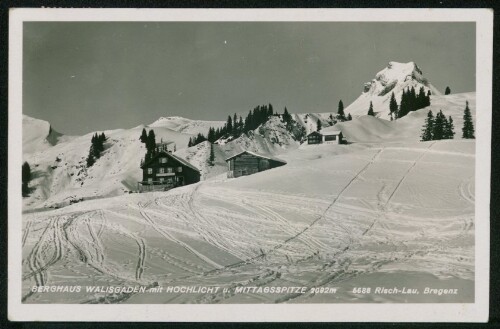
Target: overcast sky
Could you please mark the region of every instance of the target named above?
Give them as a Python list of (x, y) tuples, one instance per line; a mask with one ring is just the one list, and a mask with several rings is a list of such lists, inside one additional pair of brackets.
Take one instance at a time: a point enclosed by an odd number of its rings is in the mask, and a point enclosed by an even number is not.
[(162, 116), (181, 116), (193, 119), (225, 120), (228, 113), (246, 113), (257, 105), (271, 103), (280, 113), (285, 105), (293, 113), (335, 111), (341, 98), (346, 106), (358, 97), (362, 91), (364, 82), (369, 81), (391, 61), (416, 62), (433, 85), (442, 92), (448, 84), (453, 92), (475, 91), (475, 23), (282, 23), (183, 22), (141, 23), (114, 22), (102, 23), (33, 22), (24, 24), (23, 77), (23, 113), (50, 122), (55, 130), (68, 134), (79, 134), (106, 129), (127, 128), (150, 123)]

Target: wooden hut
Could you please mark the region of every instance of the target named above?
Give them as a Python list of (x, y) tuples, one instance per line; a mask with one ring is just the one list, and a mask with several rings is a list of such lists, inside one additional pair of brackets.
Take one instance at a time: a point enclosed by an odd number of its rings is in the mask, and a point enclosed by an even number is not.
[(259, 154), (249, 151), (243, 151), (231, 157), (226, 159), (226, 161), (228, 164), (228, 178), (234, 178), (242, 176), (249, 175), (266, 170), (285, 165), (287, 163), (280, 159), (273, 157)]

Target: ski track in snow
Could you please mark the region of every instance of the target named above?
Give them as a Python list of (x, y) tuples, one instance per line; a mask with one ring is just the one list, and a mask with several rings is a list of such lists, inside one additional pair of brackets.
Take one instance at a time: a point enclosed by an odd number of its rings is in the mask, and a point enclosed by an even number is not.
[(160, 226), (149, 216), (146, 209), (150, 205), (140, 205), (139, 203), (140, 212), (143, 217), (159, 234), (172, 241), (182, 246), (187, 250), (195, 255), (207, 263), (215, 267), (215, 268), (219, 268), (224, 267), (217, 263), (201, 253), (188, 244), (176, 238)]
[[(23, 281), (33, 278), (35, 285), (39, 287), (49, 284), (49, 269), (63, 260), (65, 255), (64, 250), (68, 252), (75, 251), (78, 255), (79, 261), (89, 265), (97, 272), (127, 282), (135, 281), (134, 279), (122, 273), (108, 264), (106, 264), (105, 253), (105, 248), (100, 238), (105, 228), (105, 217), (102, 210), (82, 213), (77, 213), (71, 216), (56, 216), (51, 218), (37, 242), (32, 249), (28, 256), (28, 266), (30, 271), (22, 277)], [(144, 272), (144, 268), (146, 257), (146, 248), (144, 240), (130, 233), (125, 232), (122, 230), (118, 233), (126, 235), (135, 240), (139, 248), (138, 264), (137, 264), (135, 280), (140, 283)], [(97, 233), (94, 228), (94, 221), (90, 218), (94, 219), (96, 214), (100, 214), (101, 224)], [(84, 226), (89, 234), (91, 240), (87, 240), (82, 233), (83, 228), (77, 228), (77, 226)], [(23, 302), (35, 294), (31, 291), (22, 298)]]
[[(146, 272), (147, 255), (161, 259), (167, 265), (180, 271), (181, 275), (163, 282), (182, 284), (191, 280), (215, 280), (220, 277), (241, 275), (247, 279), (234, 280), (230, 287), (267, 285), (278, 279), (294, 282), (293, 278), (284, 279), (276, 269), (279, 263), (295, 268), (300, 263), (309, 270), (316, 269), (316, 275), (310, 280), (295, 279), (310, 289), (354, 278), (359, 275), (378, 271), (384, 266), (398, 262), (408, 262), (410, 258), (443, 253), (449, 241), (469, 237), (474, 227), (473, 215), (445, 216), (437, 228), (432, 219), (402, 213), (400, 207), (405, 206), (392, 202), (413, 170), (427, 154), (464, 155), (458, 152), (433, 150), (434, 142), (423, 148), (411, 148), (420, 153), (414, 161), (401, 160), (401, 165), (409, 164), (396, 180), (380, 179), (374, 201), (348, 196), (355, 184), (375, 181), (366, 174), (374, 164), (387, 160), (380, 158), (384, 151), (400, 149), (393, 147), (371, 148), (376, 153), (358, 158), (366, 161), (330, 200), (299, 195), (250, 190), (235, 191), (224, 186), (224, 181), (209, 181), (163, 193), (143, 194), (138, 202), (130, 203), (122, 209), (114, 207), (43, 218), (43, 213), (26, 215), (27, 219), (22, 238), (28, 270), (23, 277), (23, 281), (33, 280), (36, 286), (47, 285), (51, 269), (74, 261), (73, 255), (102, 275), (124, 282), (144, 284), (145, 280), (155, 280), (155, 276)], [(120, 265), (107, 258), (105, 237), (110, 235), (134, 240), (137, 246), (136, 261), (133, 274), (121, 270)], [(148, 246), (147, 228), (152, 229), (162, 237), (182, 247), (202, 262), (198, 263), (180, 258), (167, 249)], [(199, 240), (240, 261), (225, 263), (208, 256), (199, 245), (190, 242), (194, 233)], [(473, 176), (459, 182), (457, 189), (458, 196), (474, 205)], [(219, 293), (197, 297), (191, 302), (204, 303), (219, 303), (235, 295)], [(420, 222), (421, 234), (401, 235), (396, 228), (410, 225), (414, 221)], [(116, 223), (117, 219), (142, 225), (143, 229), (132, 231)], [(275, 302), (286, 302), (311, 295), (291, 295), (277, 296)], [(387, 249), (384, 253), (363, 246), (367, 243), (375, 243)], [(457, 233), (445, 234), (445, 229), (462, 222)], [(133, 295), (118, 297), (114, 302), (124, 302)], [(288, 213), (300, 213), (303, 217), (294, 220)], [(363, 268), (360, 259), (371, 259), (370, 263)], [(30, 292), (23, 297), (23, 303), (34, 294)], [(425, 238), (424, 242), (417, 249), (414, 244)], [(191, 239), (183, 239), (185, 233)]]
[(472, 177), (467, 180), (463, 181), (460, 182), (459, 187), (459, 192), (461, 197), (473, 205), (475, 204), (475, 197), (473, 192), (472, 191), (472, 181), (473, 177)]

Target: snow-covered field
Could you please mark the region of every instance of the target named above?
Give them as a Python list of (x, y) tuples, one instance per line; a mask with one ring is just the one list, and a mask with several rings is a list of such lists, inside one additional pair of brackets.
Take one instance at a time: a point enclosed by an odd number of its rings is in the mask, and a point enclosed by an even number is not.
[[(277, 115), (253, 131), (234, 139), (232, 135), (213, 144), (215, 161), (209, 164), (210, 143), (206, 142), (187, 148), (189, 139), (199, 133), (206, 133), (209, 127), (221, 127), (225, 122), (192, 120), (179, 117), (161, 118), (148, 126), (105, 131), (107, 138), (103, 155), (88, 169), (85, 162), (93, 132), (83, 136), (64, 136), (51, 129), (49, 122), (23, 116), (23, 160), (31, 163), (33, 174), (30, 196), (23, 198), (23, 303), (229, 303), (474, 302), (475, 190), (475, 140), (462, 140), (463, 113), (467, 101), (474, 119), (476, 115), (475, 92), (442, 96), (424, 77), (416, 64), (392, 62), (365, 86), (362, 95), (344, 111), (353, 115), (353, 120), (337, 123), (348, 143), (344, 145), (308, 145), (295, 139)], [(154, 129), (157, 140), (174, 142), (177, 154), (201, 170), (201, 182), (164, 192), (132, 193), (142, 174), (139, 165), (145, 149), (138, 139), (143, 128)], [(236, 179), (227, 179), (225, 159), (243, 150), (280, 157), (288, 163), (284, 166)], [(390, 93), (394, 92), (398, 101), (403, 90), (410, 86), (432, 90), (431, 106), (411, 113), (395, 121), (388, 121)], [(429, 110), (453, 117), (456, 138), (448, 140), (420, 142), (421, 130)], [(219, 291), (140, 293), (86, 291), (86, 287), (138, 287), (155, 289), (173, 287), (219, 287)], [(293, 118), (309, 132), (314, 131), (318, 120), (327, 128), (331, 113), (294, 113)], [(259, 288), (303, 287), (299, 294), (291, 290), (279, 293), (254, 292)], [(399, 289), (408, 293), (376, 293), (376, 288)], [(426, 289), (448, 289), (455, 293), (426, 293)], [(68, 292), (49, 292), (54, 286), (73, 288)], [(377, 116), (365, 116), (371, 100)], [(30, 288), (50, 286), (48, 292), (35, 292)]]
[[(303, 146), (282, 156), (289, 163), (285, 166), (238, 179), (228, 179), (222, 174), (193, 185), (164, 192), (125, 195), (82, 202), (55, 210), (27, 213), (23, 217), (23, 301), (30, 303), (58, 302), (71, 303), (119, 302), (126, 303), (233, 303), (374, 302), (471, 302), (474, 298), (474, 177), (475, 141), (439, 141), (430, 142)], [(70, 293), (31, 293), (29, 288), (35, 285), (86, 286), (155, 286), (157, 282), (161, 286), (211, 286), (230, 287), (234, 293), (161, 293), (114, 294), (78, 292)], [(337, 294), (312, 293), (296, 294), (235, 293), (234, 287), (269, 287), (296, 286), (337, 288)], [(353, 287), (419, 288), (419, 295), (354, 294)], [(460, 288), (457, 295), (431, 295), (422, 293), (425, 287)]]

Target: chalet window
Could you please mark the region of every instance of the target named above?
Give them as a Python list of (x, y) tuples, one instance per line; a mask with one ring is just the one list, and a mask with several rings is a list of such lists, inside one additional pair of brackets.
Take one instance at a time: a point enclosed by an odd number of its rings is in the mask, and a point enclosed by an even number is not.
[(164, 173), (164, 169), (166, 168), (159, 168), (159, 173), (162, 174)]
[(148, 174), (152, 174), (153, 173), (153, 169), (152, 168), (148, 168)]
[(173, 168), (169, 167), (167, 169), (167, 173), (173, 173)]
[(151, 184), (153, 183), (153, 179), (152, 178), (148, 178), (148, 183)]
[(335, 141), (336, 139), (336, 135), (326, 135), (325, 137), (325, 141)]
[(182, 167), (180, 166), (177, 168), (177, 172), (182, 172)]
[(164, 180), (164, 178), (159, 178), (160, 184), (163, 184)]
[(167, 158), (165, 157), (163, 157), (159, 159), (159, 162), (162, 163), (167, 163)]

